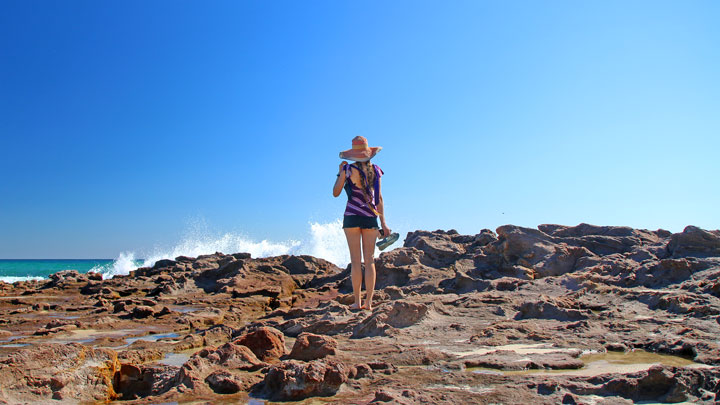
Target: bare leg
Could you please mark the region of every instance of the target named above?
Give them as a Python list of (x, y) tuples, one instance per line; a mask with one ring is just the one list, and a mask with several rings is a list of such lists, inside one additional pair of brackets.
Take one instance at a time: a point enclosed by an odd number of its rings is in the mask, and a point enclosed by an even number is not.
[(372, 301), (376, 278), (376, 273), (374, 261), (374, 256), (375, 244), (378, 234), (378, 230), (374, 229), (362, 229), (362, 243), (363, 257), (365, 265), (365, 274), (366, 296), (365, 305), (362, 307), (367, 309), (372, 310)]
[(360, 228), (344, 228), (344, 230), (347, 240), (350, 252), (351, 262), (351, 278), (353, 289), (354, 298), (355, 302), (351, 308), (357, 309), (361, 308), (362, 269), (361, 262), (361, 232)]

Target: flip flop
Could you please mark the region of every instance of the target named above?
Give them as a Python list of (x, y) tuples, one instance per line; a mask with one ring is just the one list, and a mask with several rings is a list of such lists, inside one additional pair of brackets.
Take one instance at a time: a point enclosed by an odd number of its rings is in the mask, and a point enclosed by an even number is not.
[(376, 245), (381, 251), (390, 246), (394, 243), (399, 239), (399, 234), (397, 233), (391, 233), (389, 236), (377, 242)]

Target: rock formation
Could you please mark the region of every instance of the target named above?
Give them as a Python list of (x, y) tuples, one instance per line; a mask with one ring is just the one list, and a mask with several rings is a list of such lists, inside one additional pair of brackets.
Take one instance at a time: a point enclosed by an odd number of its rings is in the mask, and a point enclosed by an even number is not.
[[(98, 274), (62, 271), (45, 280), (0, 285), (0, 403), (117, 401), (166, 402), (201, 399), (209, 401), (246, 401), (252, 397), (283, 401), (325, 396), (328, 402), (461, 403), (630, 403), (634, 401), (715, 403), (720, 395), (720, 232), (689, 226), (682, 233), (582, 224), (576, 226), (542, 225), (535, 229), (508, 225), (466, 236), (451, 230), (409, 232), (402, 247), (381, 254), (376, 260), (377, 280), (373, 311), (351, 310), (350, 270), (310, 256), (250, 257), (248, 253), (216, 254), (156, 261), (155, 265), (104, 281)], [(624, 364), (593, 361), (594, 356), (621, 356)]]

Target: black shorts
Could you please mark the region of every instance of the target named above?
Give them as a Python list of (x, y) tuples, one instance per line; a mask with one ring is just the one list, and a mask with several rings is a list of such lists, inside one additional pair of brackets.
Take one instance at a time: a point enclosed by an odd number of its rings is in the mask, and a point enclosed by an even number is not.
[(377, 217), (368, 217), (357, 215), (345, 215), (343, 222), (343, 228), (356, 228), (358, 227), (364, 229), (379, 229)]

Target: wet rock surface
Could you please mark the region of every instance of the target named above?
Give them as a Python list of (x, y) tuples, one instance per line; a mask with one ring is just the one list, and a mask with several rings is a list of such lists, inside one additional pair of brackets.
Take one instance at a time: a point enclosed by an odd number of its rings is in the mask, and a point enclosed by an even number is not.
[[(671, 402), (716, 403), (720, 395), (720, 232), (689, 226), (681, 233), (581, 224), (577, 226), (542, 225), (535, 229), (508, 225), (466, 236), (452, 231), (417, 231), (407, 234), (404, 245), (377, 257), (377, 287), (372, 310), (353, 310), (349, 271), (312, 256), (282, 256), (256, 259), (245, 253), (176, 257), (105, 281), (98, 274), (61, 271), (44, 280), (0, 285), (0, 402), (22, 403), (118, 401), (132, 403), (188, 402), (192, 400), (242, 402), (251, 398), (272, 401), (299, 401), (321, 396), (329, 403), (596, 403)], [(589, 362), (587, 353), (630, 352), (637, 349), (691, 359), (681, 364), (603, 364)]]
[(300, 360), (309, 361), (323, 358), (327, 356), (336, 354), (337, 350), (337, 341), (329, 336), (325, 336), (308, 333), (302, 333), (297, 338), (289, 355), (290, 358)]
[(347, 381), (350, 370), (348, 366), (339, 362), (329, 362), (315, 361), (307, 363), (301, 363), (290, 360), (281, 363), (270, 368), (262, 382), (258, 387), (258, 394), (273, 400), (287, 401), (292, 400), (299, 400), (314, 396), (330, 396), (335, 394), (343, 383)]
[(97, 349), (86, 347), (80, 344), (44, 344), (17, 351), (0, 360), (0, 384), (3, 388), (3, 400), (12, 403), (24, 402), (30, 399), (37, 402), (56, 400), (95, 401), (117, 398), (113, 383), (114, 376), (121, 368), (116, 352), (106, 349)]

